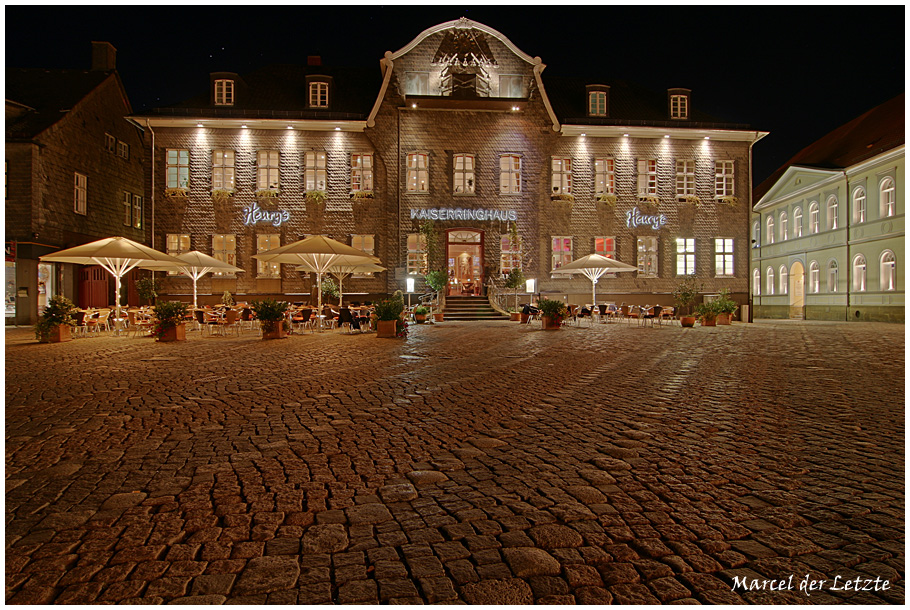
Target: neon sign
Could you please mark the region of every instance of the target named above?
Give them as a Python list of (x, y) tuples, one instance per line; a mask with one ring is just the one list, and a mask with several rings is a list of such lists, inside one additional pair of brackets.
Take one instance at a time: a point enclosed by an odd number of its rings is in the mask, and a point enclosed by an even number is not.
[(278, 227), (284, 222), (288, 221), (290, 217), (290, 212), (286, 210), (268, 211), (259, 209), (258, 203), (254, 202), (251, 206), (243, 208), (243, 223), (246, 225), (252, 225), (261, 222), (270, 222), (273, 226)]
[(639, 226), (648, 225), (655, 230), (662, 228), (667, 222), (667, 218), (664, 214), (648, 215), (642, 215), (638, 207), (634, 207), (626, 213), (626, 219), (627, 227), (631, 228), (635, 228)]
[(410, 218), (422, 220), (466, 220), (489, 221), (497, 220), (502, 221), (517, 221), (517, 212), (512, 210), (469, 209), (455, 208), (429, 208), (427, 209), (410, 209)]

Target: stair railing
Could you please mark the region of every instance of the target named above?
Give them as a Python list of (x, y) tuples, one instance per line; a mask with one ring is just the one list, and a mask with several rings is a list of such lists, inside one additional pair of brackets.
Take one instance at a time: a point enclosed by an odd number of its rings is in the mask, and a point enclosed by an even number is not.
[(487, 294), (488, 300), (491, 306), (500, 313), (505, 314), (509, 313), (506, 305), (504, 305), (502, 300), (506, 295), (500, 292), (491, 278), (487, 286)]

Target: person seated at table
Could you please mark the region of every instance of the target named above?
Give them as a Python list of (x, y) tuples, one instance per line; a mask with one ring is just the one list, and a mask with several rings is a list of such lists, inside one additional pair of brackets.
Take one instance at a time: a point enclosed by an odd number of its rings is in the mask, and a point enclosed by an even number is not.
[(534, 304), (530, 303), (524, 305), (522, 310), (522, 314), (527, 315), (537, 315), (540, 311)]

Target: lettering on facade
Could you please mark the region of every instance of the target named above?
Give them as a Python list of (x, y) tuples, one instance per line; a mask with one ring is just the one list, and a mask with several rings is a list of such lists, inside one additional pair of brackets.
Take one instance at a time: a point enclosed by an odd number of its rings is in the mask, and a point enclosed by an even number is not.
[(410, 218), (421, 220), (438, 220), (443, 221), (447, 220), (506, 221), (517, 221), (517, 212), (512, 210), (469, 209), (455, 208), (425, 208), (423, 209), (410, 209)]
[(631, 228), (635, 228), (639, 226), (651, 226), (654, 230), (658, 230), (667, 224), (667, 218), (664, 214), (648, 215), (643, 215), (638, 207), (634, 207), (626, 213), (626, 219), (627, 227)]
[(286, 210), (267, 211), (259, 208), (258, 203), (254, 202), (251, 206), (243, 208), (242, 212), (243, 216), (243, 223), (246, 225), (253, 225), (262, 222), (269, 222), (276, 227), (289, 220), (290, 216), (290, 212)]

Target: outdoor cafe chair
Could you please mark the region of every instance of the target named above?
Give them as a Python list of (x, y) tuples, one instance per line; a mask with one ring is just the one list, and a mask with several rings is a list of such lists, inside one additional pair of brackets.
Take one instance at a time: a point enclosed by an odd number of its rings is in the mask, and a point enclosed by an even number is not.
[(671, 324), (675, 319), (676, 321), (675, 308), (673, 307), (669, 306), (661, 309), (660, 316), (661, 321), (666, 320), (668, 324)]
[(75, 325), (74, 327), (76, 335), (84, 336), (87, 328), (85, 318), (86, 320), (86, 311), (77, 311), (74, 315), (74, 319)]
[(313, 311), (312, 308), (306, 308), (301, 310), (292, 316), (292, 328), (301, 332), (301, 334), (307, 329), (314, 333), (314, 328), (312, 320), (312, 315)]
[(194, 313), (196, 322), (200, 330), (206, 329), (210, 336), (211, 336), (212, 327), (217, 325), (219, 323), (215, 319), (207, 316), (207, 311), (198, 308)]
[(224, 317), (217, 321), (223, 335), (226, 335), (227, 330), (232, 329), (238, 337), (240, 333), (240, 325), (238, 320), (239, 312), (233, 309), (229, 309), (225, 313)]
[(661, 305), (656, 305), (650, 308), (644, 309), (641, 312), (640, 326), (650, 323), (650, 326), (653, 327), (655, 322), (660, 326), (660, 317), (662, 309)]
[(101, 334), (100, 333), (102, 329), (106, 330), (110, 330), (109, 321), (111, 310), (109, 309), (101, 309), (94, 316), (86, 320), (87, 331)]
[(337, 322), (338, 328), (342, 329), (347, 328), (347, 334), (353, 334), (353, 317), (349, 308), (347, 307), (342, 307), (339, 311)]
[(127, 315), (128, 323), (127, 332), (137, 336), (143, 331), (148, 331), (152, 329), (154, 325), (153, 321), (150, 319), (139, 319), (137, 310), (128, 310)]

